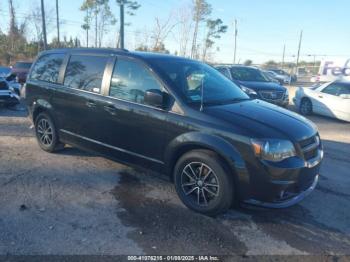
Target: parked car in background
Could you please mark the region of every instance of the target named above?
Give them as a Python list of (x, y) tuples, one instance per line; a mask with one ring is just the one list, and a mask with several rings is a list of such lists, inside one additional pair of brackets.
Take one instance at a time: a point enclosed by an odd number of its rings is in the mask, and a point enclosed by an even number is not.
[(299, 110), (301, 114), (306, 115), (313, 113), (335, 118), (346, 121), (350, 122), (350, 82), (342, 81), (335, 81), (308, 88), (299, 87), (293, 100), (294, 103)]
[(26, 79), (29, 71), (32, 64), (32, 62), (28, 62), (20, 61), (21, 62), (16, 62), (14, 66), (12, 67), (11, 74), (13, 74), (18, 78), (16, 79), (18, 83), (22, 84), (26, 82)]
[(19, 103), (19, 99), (18, 95), (11, 91), (7, 82), (4, 78), (0, 78), (0, 105), (11, 106), (15, 105)]
[(170, 55), (128, 51), (115, 49), (91, 49), (64, 49), (52, 50), (41, 53), (32, 68), (25, 87), (25, 101), (34, 124), (37, 141), (43, 150), (50, 152), (63, 148), (64, 143), (94, 151), (124, 163), (145, 167), (165, 174), (173, 181), (179, 197), (188, 208), (204, 214), (213, 215), (226, 211), (235, 201), (272, 208), (287, 207), (300, 201), (315, 188), (323, 155), (322, 145), (315, 125), (301, 116), (266, 102), (249, 98), (240, 88), (213, 68), (201, 62)]
[(216, 66), (217, 70), (223, 74), (236, 84), (247, 94), (252, 98), (260, 99), (281, 106), (286, 107), (289, 102), (289, 94), (287, 88), (283, 87), (278, 83), (272, 81), (263, 74), (261, 70), (255, 67), (236, 65), (225, 65), (221, 66)]
[(310, 82), (315, 83), (320, 83), (320, 75), (313, 75), (312, 77), (311, 75)]
[(11, 68), (9, 67), (0, 66), (0, 77), (8, 77), (6, 76), (10, 75), (11, 71)]
[(296, 75), (292, 75), (288, 73), (281, 69), (268, 69), (268, 71), (271, 71), (278, 75), (279, 78), (283, 79), (284, 83), (292, 83), (297, 81), (297, 77)]
[(22, 85), (16, 81), (16, 76), (14, 74), (10, 74), (5, 77), (0, 77), (3, 80), (7, 81), (8, 85), (10, 90), (17, 94), (19, 96), (20, 96), (22, 87)]
[(284, 82), (284, 77), (281, 77), (275, 73), (276, 72), (263, 70), (262, 71), (272, 82), (276, 82), (282, 85), (286, 82)]

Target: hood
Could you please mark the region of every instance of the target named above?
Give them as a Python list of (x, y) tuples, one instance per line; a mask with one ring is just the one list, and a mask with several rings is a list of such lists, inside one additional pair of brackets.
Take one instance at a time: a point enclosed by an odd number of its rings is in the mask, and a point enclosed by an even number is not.
[(295, 142), (312, 136), (317, 133), (317, 127), (312, 122), (293, 112), (260, 100), (249, 100), (244, 102), (208, 107), (204, 109), (206, 113), (216, 118), (232, 123), (232, 125), (237, 125), (251, 133), (247, 134), (259, 138), (282, 138), (289, 139)]
[(252, 89), (256, 91), (266, 90), (285, 91), (286, 89), (286, 88), (277, 83), (273, 82), (263, 82), (245, 81), (237, 81), (239, 84)]

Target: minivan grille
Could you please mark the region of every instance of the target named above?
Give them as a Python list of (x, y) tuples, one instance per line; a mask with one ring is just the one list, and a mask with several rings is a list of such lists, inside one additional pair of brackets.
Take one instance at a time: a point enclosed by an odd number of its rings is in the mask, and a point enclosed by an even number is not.
[(303, 153), (304, 158), (305, 160), (309, 160), (316, 157), (318, 155), (318, 151), (320, 143), (319, 137), (317, 135), (306, 139), (299, 142), (299, 144)]
[(279, 100), (283, 98), (285, 92), (283, 91), (260, 91), (259, 93), (262, 98), (268, 100)]

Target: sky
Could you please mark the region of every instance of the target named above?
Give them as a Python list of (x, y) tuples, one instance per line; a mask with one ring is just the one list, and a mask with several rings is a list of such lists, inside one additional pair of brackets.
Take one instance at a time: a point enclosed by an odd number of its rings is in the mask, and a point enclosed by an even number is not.
[[(286, 51), (285, 61), (295, 62), (296, 58), (300, 33), (303, 29), (303, 35), (301, 49), (301, 60), (313, 61), (315, 55), (317, 61), (326, 58), (350, 57), (350, 22), (348, 15), (350, 0), (249, 0), (208, 0), (214, 10), (211, 15), (212, 19), (220, 18), (228, 26), (228, 30), (221, 38), (217, 40), (212, 50), (214, 62), (225, 63), (232, 63), (234, 46), (234, 30), (233, 23), (236, 18), (238, 22), (237, 51), (236, 63), (250, 59), (256, 64), (265, 62), (269, 60), (282, 61), (283, 45), (287, 46)], [(141, 5), (135, 16), (128, 16), (125, 21), (132, 24), (126, 27), (126, 48), (132, 50), (147, 36), (154, 26), (156, 16), (163, 22), (176, 10), (189, 8), (192, 0), (137, 0)], [(84, 15), (79, 9), (83, 0), (59, 0), (60, 4), (61, 28), (61, 35), (72, 36), (78, 36), (85, 45), (85, 34), (81, 27)], [(35, 7), (39, 7), (40, 0), (14, 0), (17, 11), (17, 17), (20, 22)], [(0, 29), (4, 31), (8, 26), (8, 11), (7, 0), (0, 0)], [(165, 42), (165, 46), (173, 53), (179, 49), (178, 37), (178, 31), (174, 29)], [(117, 25), (108, 29), (104, 37), (104, 46), (115, 46), (118, 29)], [(45, 7), (47, 11), (48, 20), (55, 19), (55, 0), (45, 0)], [(56, 29), (53, 22), (48, 28), (48, 40), (56, 36)], [(112, 10), (118, 19), (120, 14), (114, 0), (110, 0)], [(201, 30), (200, 39), (204, 38), (205, 31)], [(33, 34), (32, 30), (28, 29), (29, 39)], [(204, 23), (200, 28), (205, 28)]]

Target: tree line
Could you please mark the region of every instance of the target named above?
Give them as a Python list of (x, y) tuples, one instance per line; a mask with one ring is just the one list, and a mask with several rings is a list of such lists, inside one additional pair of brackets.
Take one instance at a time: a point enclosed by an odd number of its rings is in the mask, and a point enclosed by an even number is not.
[[(131, 32), (130, 25), (131, 17), (137, 15), (143, 7), (137, 1), (125, 0), (82, 0), (79, 11), (84, 14), (81, 29), (85, 36), (80, 39), (76, 36), (66, 36), (60, 37), (60, 26), (64, 25), (64, 20), (59, 17), (60, 0), (56, 0), (55, 9), (44, 7), (44, 0), (37, 0), (37, 5), (32, 6), (30, 10), (22, 15), (15, 7), (18, 0), (7, 0), (9, 23), (6, 30), (4, 24), (0, 25), (0, 64), (5, 65), (13, 64), (17, 60), (26, 60), (33, 59), (41, 50), (62, 47), (105, 47), (105, 37), (114, 27), (118, 29), (112, 46), (107, 47), (120, 47), (124, 41), (123, 32), (126, 27), (125, 36), (127, 40), (134, 39), (136, 44), (132, 47), (126, 45), (126, 48), (137, 50), (170, 53), (165, 44), (171, 41), (177, 45), (175, 54), (196, 59), (211, 60), (215, 43), (227, 31), (227, 27), (221, 19), (212, 17), (212, 6), (205, 0), (192, 0), (189, 4), (173, 9), (168, 15), (155, 17), (149, 28), (140, 28)], [(46, 43), (46, 32), (57, 32), (57, 36), (51, 37), (50, 43)], [(119, 5), (120, 10), (113, 10), (111, 3)], [(0, 11), (5, 12), (6, 5), (0, 5)]]

